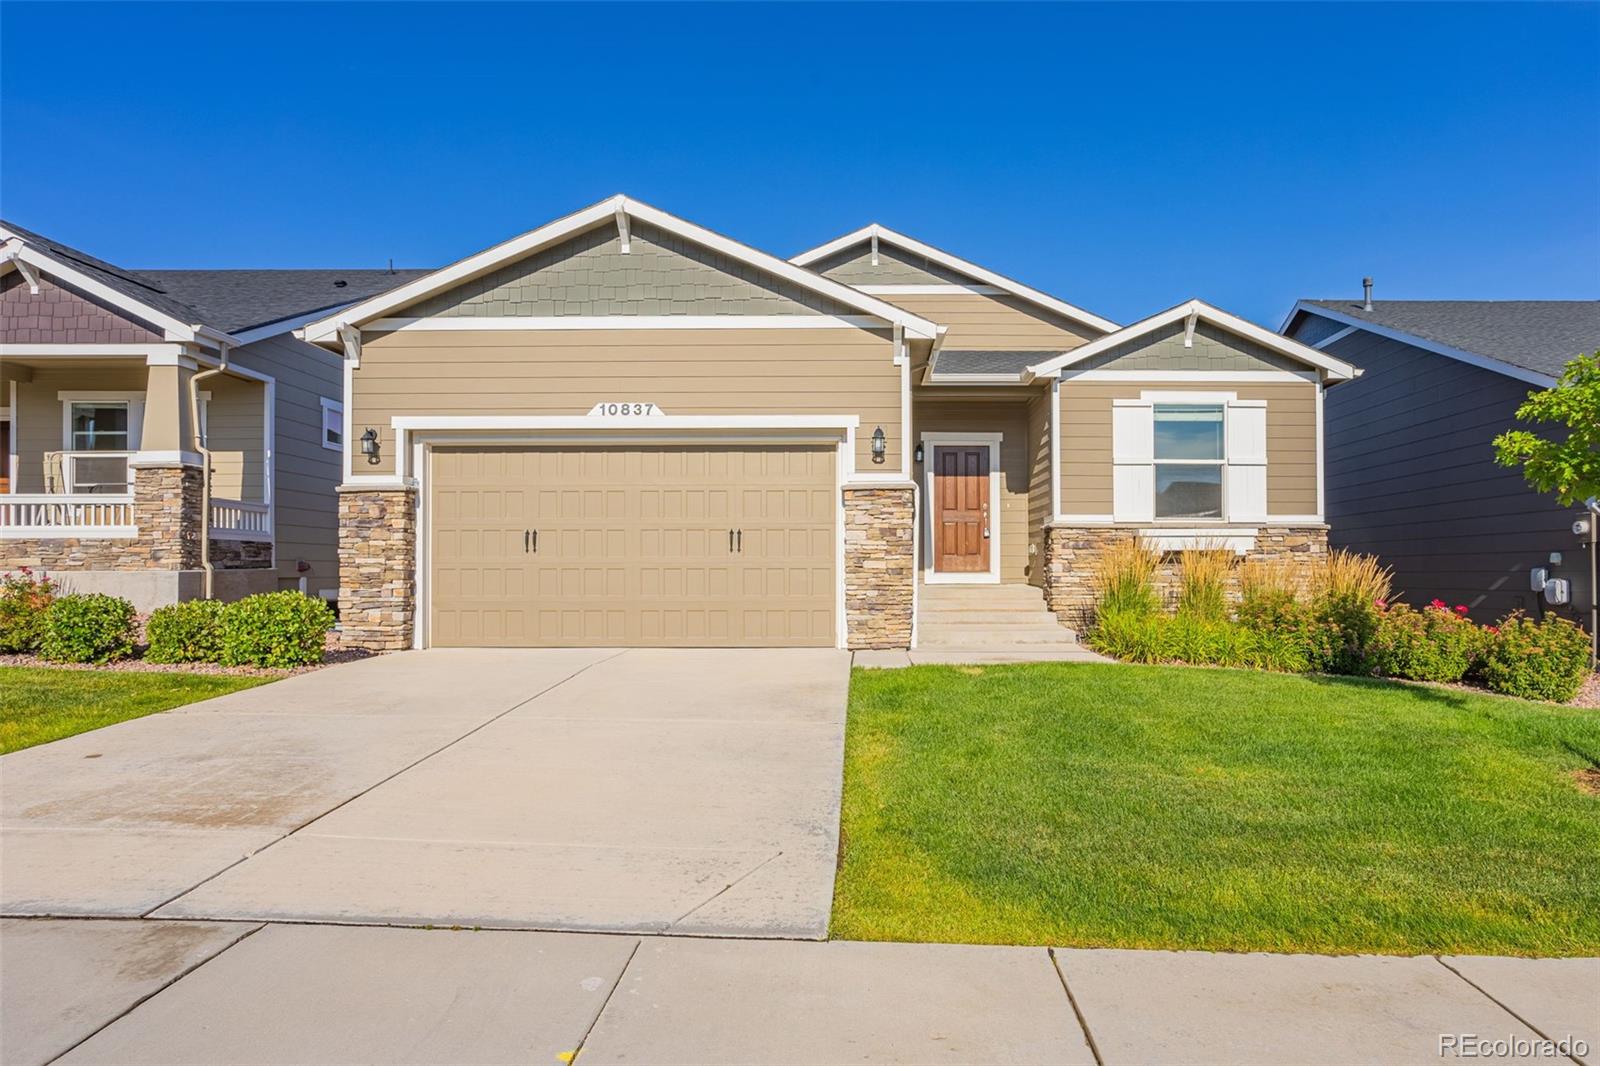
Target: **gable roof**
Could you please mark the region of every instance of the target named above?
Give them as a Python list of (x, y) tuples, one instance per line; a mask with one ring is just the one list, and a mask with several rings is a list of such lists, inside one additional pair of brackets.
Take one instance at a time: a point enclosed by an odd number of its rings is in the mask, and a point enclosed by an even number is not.
[(1362, 372), (1351, 364), (1196, 299), (1191, 299), (1061, 355), (1030, 367), (1023, 375), (1025, 380), (1047, 376), (1058, 376), (1062, 370), (1131, 340), (1192, 317), (1260, 345), (1276, 353), (1319, 370), (1324, 382), (1346, 381), (1358, 376)]
[(873, 223), (792, 257), (791, 262), (807, 267), (827, 257), (876, 237), (879, 241), (920, 255), (933, 262), (1051, 311), (1105, 332), (1119, 330), (1118, 324), (938, 248), (921, 242), (876, 223)]
[(307, 340), (330, 348), (339, 346), (339, 328), (369, 322), (435, 293), (443, 291), (542, 250), (585, 230), (614, 221), (620, 226), (626, 218), (639, 220), (867, 314), (903, 327), (909, 335), (933, 340), (937, 334), (936, 324), (889, 303), (626, 196), (618, 194), (422, 276), (395, 289), (305, 325), (302, 335)]
[(204, 326), (199, 339), (212, 340), (363, 300), (427, 272), (422, 270), (254, 269), (202, 270), (138, 270), (122, 268), (13, 223), (0, 221), (0, 240), (20, 258), (130, 314), (165, 328)]
[(1560, 375), (1565, 364), (1576, 356), (1600, 350), (1600, 301), (1374, 301), (1372, 311), (1365, 310), (1360, 300), (1305, 300), (1298, 301), (1283, 325), (1286, 332), (1301, 314), (1315, 314), (1333, 321), (1412, 344), (1440, 354), (1535, 383), (1548, 384)]
[(310, 314), (331, 310), (372, 297), (431, 272), (424, 269), (383, 270), (295, 269), (229, 269), (221, 270), (141, 270), (136, 272), (232, 334)]

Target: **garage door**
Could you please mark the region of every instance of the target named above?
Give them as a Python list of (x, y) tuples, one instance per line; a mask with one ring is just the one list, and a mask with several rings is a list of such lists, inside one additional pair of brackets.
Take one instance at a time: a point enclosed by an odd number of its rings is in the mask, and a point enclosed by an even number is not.
[(535, 447), (435, 448), (430, 463), (431, 644), (442, 646), (831, 646), (835, 643), (837, 490), (834, 446)]

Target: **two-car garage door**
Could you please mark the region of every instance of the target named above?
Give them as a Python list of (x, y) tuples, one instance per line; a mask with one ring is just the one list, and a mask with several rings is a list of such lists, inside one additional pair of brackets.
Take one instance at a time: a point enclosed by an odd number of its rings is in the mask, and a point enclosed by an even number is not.
[(835, 643), (837, 518), (836, 447), (822, 445), (437, 447), (432, 454), (429, 482), (431, 643), (438, 646), (831, 646)]

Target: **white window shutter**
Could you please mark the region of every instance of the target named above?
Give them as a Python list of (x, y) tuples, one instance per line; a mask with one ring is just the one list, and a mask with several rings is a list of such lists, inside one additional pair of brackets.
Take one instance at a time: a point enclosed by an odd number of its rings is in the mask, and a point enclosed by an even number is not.
[(1267, 517), (1267, 409), (1264, 401), (1232, 401), (1227, 406), (1227, 467), (1226, 474), (1227, 516), (1230, 521), (1257, 521)]
[(1113, 402), (1112, 419), (1113, 451), (1113, 518), (1118, 521), (1152, 521), (1154, 516), (1153, 426), (1153, 404), (1147, 401), (1117, 400)]

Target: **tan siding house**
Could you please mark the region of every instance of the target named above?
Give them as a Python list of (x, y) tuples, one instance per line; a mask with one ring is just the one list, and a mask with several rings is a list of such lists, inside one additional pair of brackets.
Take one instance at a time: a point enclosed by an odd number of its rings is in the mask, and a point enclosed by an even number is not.
[(808, 645), (895, 649), (936, 642), (987, 585), (1005, 610), (1036, 602), (1017, 640), (1066, 641), (1088, 605), (1088, 579), (1098, 553), (1121, 537), (1147, 536), (1168, 549), (1221, 541), (1243, 555), (1316, 556), (1322, 545), (1318, 416), (1321, 391), (1355, 369), (1194, 300), (1128, 328), (903, 235), (872, 226), (785, 261), (625, 197), (615, 197), (307, 324), (300, 335), (343, 358), (349, 397), (340, 513), (341, 610), (346, 640), (376, 649), (449, 645)]
[[(0, 463), (0, 569), (30, 566), (72, 590), (109, 592), (130, 599), (140, 611), (202, 595), (225, 599), (288, 587), (334, 599), (338, 588), (336, 488), (342, 477), (343, 365), (339, 357), (291, 336), (296, 320), (398, 284), (410, 276), (377, 271), (128, 271), (11, 224), (0, 224)], [(199, 425), (191, 422), (191, 401), (199, 405)]]

